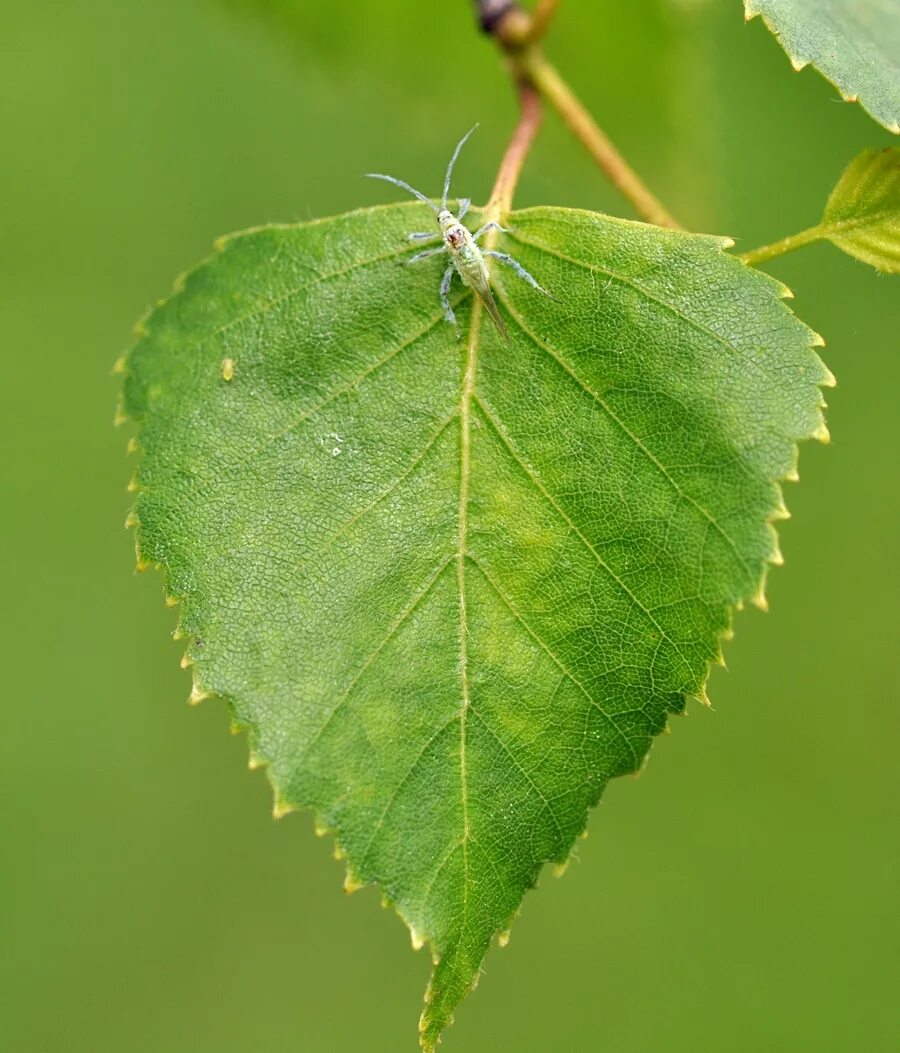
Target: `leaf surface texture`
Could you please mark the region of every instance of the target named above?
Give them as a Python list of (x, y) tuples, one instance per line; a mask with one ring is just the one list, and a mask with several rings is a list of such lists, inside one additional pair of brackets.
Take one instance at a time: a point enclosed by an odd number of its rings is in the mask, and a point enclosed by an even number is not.
[(437, 295), (443, 261), (403, 266), (413, 251), (405, 236), (434, 218), (417, 203), (370, 209), (304, 225), (263, 228), (227, 239), (146, 321), (125, 365), (125, 412), (138, 423), (141, 454), (136, 511), (140, 560), (165, 565), (194, 668), (194, 697), (221, 695), (249, 732), (253, 762), (267, 764), (279, 812), (308, 806), (346, 854), (349, 884), (377, 882), (436, 962), (421, 1023), (423, 1046), (430, 1050), (475, 979), (492, 937), (506, 930), (546, 861), (564, 862), (609, 778), (640, 768), (654, 735), (703, 688), (736, 604), (761, 596), (766, 567), (779, 558), (772, 520), (785, 513), (778, 480), (796, 477), (796, 441), (824, 432), (819, 386), (831, 380), (812, 348), (817, 339), (782, 303), (783, 286), (724, 253), (724, 239), (674, 232), (570, 209), (540, 208), (512, 214), (503, 244), (557, 299), (551, 301), (495, 263), (492, 283), (511, 336), (508, 346), (459, 285), (453, 295), (463, 339), (443, 321)]
[(760, 14), (788, 55), (796, 70), (810, 64), (837, 87), (845, 101), (858, 101), (875, 120), (894, 133), (900, 132), (900, 3), (896, 0), (745, 0), (745, 13), (747, 20)]

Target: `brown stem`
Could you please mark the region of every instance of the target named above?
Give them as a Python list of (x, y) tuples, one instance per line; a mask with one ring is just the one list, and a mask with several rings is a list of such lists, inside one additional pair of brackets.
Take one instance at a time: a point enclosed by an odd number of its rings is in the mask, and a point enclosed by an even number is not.
[(540, 98), (534, 87), (528, 81), (520, 80), (518, 86), (520, 105), (520, 117), (499, 167), (493, 190), (486, 212), (489, 219), (502, 223), (511, 210), (514, 193), (525, 161), (537, 134), (542, 120), (542, 110)]

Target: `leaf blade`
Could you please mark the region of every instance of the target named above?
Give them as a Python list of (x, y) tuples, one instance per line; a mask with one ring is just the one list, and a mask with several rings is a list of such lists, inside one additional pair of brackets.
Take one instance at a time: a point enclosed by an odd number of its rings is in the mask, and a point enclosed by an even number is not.
[[(267, 762), (279, 813), (306, 805), (338, 838), (351, 886), (376, 881), (436, 960), (421, 1029), (429, 1050), (472, 984), (492, 937), (506, 929), (545, 861), (563, 862), (608, 779), (641, 766), (653, 735), (702, 688), (735, 604), (758, 595), (767, 565), (779, 559), (771, 521), (784, 509), (776, 480), (796, 474), (796, 441), (822, 430), (820, 387), (831, 378), (809, 347), (816, 339), (780, 302), (778, 284), (724, 254), (724, 242), (568, 210), (536, 209), (514, 214), (510, 248), (561, 302), (549, 301), (507, 272), (493, 274), (497, 299), (511, 329), (508, 346), (467, 297), (455, 306), (468, 342), (458, 346), (437, 305), (436, 271), (401, 269), (406, 234), (423, 216), (416, 204), (368, 210), (297, 227), (267, 228), (227, 241), (150, 320), (126, 367), (126, 410), (139, 421), (143, 454), (137, 510), (141, 558), (167, 565), (199, 691), (223, 696), (250, 732), (252, 757)], [(225, 358), (236, 364), (230, 381), (220, 375)]]
[(885, 273), (900, 273), (900, 148), (886, 148), (882, 150), (866, 150), (856, 157), (841, 176), (826, 205), (821, 226), (822, 235), (847, 253)]
[(796, 71), (812, 63), (824, 77), (836, 86), (845, 101), (858, 101), (873, 118), (894, 134), (900, 132), (900, 20), (893, 0), (744, 0), (746, 20), (760, 16), (786, 52)]

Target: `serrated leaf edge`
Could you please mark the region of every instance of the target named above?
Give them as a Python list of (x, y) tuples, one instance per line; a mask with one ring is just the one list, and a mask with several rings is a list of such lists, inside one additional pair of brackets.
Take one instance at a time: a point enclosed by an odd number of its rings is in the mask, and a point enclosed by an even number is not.
[[(713, 666), (726, 666), (722, 644), (734, 638), (734, 612), (743, 610), (745, 599), (762, 611), (767, 611), (766, 585), (770, 567), (784, 565), (775, 523), (790, 518), (781, 484), (798, 481), (799, 442), (813, 439), (826, 444), (830, 439), (823, 412), (827, 404), (820, 389), (817, 428), (792, 440), (792, 465), (784, 475), (773, 480), (777, 500), (766, 520), (772, 547), (752, 594), (725, 605), (725, 626), (716, 636), (716, 654), (708, 661), (697, 690), (683, 696), (685, 707), (675, 715), (686, 715), (686, 703), (691, 699), (711, 708), (707, 689)], [(341, 842), (339, 829), (328, 825), (316, 809), (286, 801), (272, 775), (269, 759), (258, 750), (253, 724), (237, 720), (233, 698), (204, 688), (188, 643), (180, 661), (181, 668), (191, 669), (192, 685), (187, 701), (192, 707), (212, 698), (226, 703), (231, 717), (231, 733), (248, 732), (248, 770), (264, 770), (273, 794), (272, 818), (279, 819), (304, 809), (311, 812), (317, 837), (333, 836), (333, 858), (346, 862), (343, 891), (349, 895), (374, 882), (364, 882), (355, 874)], [(335, 218), (331, 216), (300, 223), (279, 223), (263, 224), (220, 237), (213, 244), (214, 252), (175, 278), (171, 295), (158, 301), (136, 322), (133, 332), (138, 341), (150, 334), (149, 319), (156, 309), (180, 295), (191, 275), (208, 265), (240, 238), (271, 229), (292, 229), (324, 223)], [(166, 606), (176, 607), (188, 597), (169, 592), (170, 568), (163, 562), (144, 559), (141, 549), (141, 525), (136, 505), (126, 516), (125, 527), (135, 531), (136, 571), (141, 572), (151, 568), (164, 572)], [(403, 912), (382, 890), (382, 907), (391, 906), (410, 932), (411, 946), (417, 951), (428, 945), (433, 967), (442, 959), (429, 935), (417, 931)], [(579, 840), (587, 837), (587, 821), (603, 795), (605, 785), (585, 809), (585, 827), (576, 835), (564, 861), (546, 860), (529, 889), (536, 888), (546, 864), (550, 863), (556, 876), (562, 876), (575, 852)], [(524, 895), (518, 908), (490, 934), (499, 948), (508, 945), (511, 926), (520, 913)], [(735, 259), (726, 251), (735, 244), (729, 236), (701, 235), (714, 242), (724, 257)], [(340, 214), (346, 216), (399, 207), (417, 208), (416, 202), (367, 207)], [(656, 739), (655, 735), (638, 766), (626, 775), (639, 776), (647, 766)], [(112, 373), (127, 376), (130, 350), (117, 358)], [(124, 398), (120, 392), (114, 422), (117, 427), (131, 420), (124, 411)], [(140, 422), (133, 422), (139, 431), (127, 441), (127, 453), (143, 454), (139, 440)], [(781, 299), (793, 299), (792, 291), (778, 280), (768, 276)], [(806, 325), (810, 349), (825, 346), (824, 339)], [(822, 362), (824, 376), (818, 383), (819, 388), (837, 386), (833, 375)], [(432, 988), (428, 983), (419, 1030), (423, 1031)], [(140, 492), (139, 475), (135, 472), (127, 487), (128, 492)], [(180, 618), (172, 634), (175, 640), (186, 638)], [(479, 967), (466, 993), (475, 989), (484, 970)], [(604, 220), (634, 226), (637, 222), (604, 215)], [(432, 1053), (440, 1038), (433, 1044), (423, 1044), (424, 1053)], [(668, 715), (657, 735), (670, 731)], [(569, 209), (589, 216), (601, 215), (587, 210)], [(451, 1014), (444, 1029), (455, 1021)]]
[(811, 65), (819, 75), (834, 87), (844, 102), (858, 104), (874, 121), (894, 134), (900, 134), (900, 120), (889, 123), (875, 115), (866, 103), (860, 100), (859, 95), (845, 91), (836, 80), (822, 71), (815, 59), (800, 59), (792, 52), (782, 34), (773, 24), (768, 14), (757, 6), (754, 0), (744, 0), (744, 18), (747, 23), (758, 17), (762, 20), (768, 30), (788, 57), (791, 66), (796, 73)]

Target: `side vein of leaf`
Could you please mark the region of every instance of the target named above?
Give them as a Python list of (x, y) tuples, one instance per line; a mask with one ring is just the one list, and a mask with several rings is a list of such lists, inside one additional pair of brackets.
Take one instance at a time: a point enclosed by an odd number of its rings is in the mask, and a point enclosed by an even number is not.
[(446, 569), (453, 561), (455, 557), (451, 556), (442, 562), (425, 584), (415, 595), (407, 606), (395, 620), (382, 640), (369, 654), (329, 713), (325, 721), (306, 746), (304, 756), (308, 755), (319, 740), (358, 684), (363, 676), (381, 652), (413, 613), (431, 592)]
[(493, 578), (488, 573), (482, 565), (472, 557), (468, 557), (497, 596), (523, 628), (535, 641), (561, 671), (580, 691), (609, 724), (631, 754), (636, 770), (640, 764), (640, 760), (631, 742), (618, 726), (613, 718), (564, 664), (538, 633), (533, 629)]
[(443, 321), (443, 314), (431, 318), (426, 326), (393, 348), (385, 355), (348, 381), (330, 393), (291, 422), (267, 438), (263, 444), (251, 454), (249, 459), (263, 452), (269, 445), (288, 434), (307, 420), (314, 416), (326, 406), (341, 396), (348, 393), (364, 380), (375, 373), (401, 352), (413, 346), (425, 337)]
[(754, 580), (754, 575), (734, 541), (708, 509), (684, 490), (664, 465), (653, 453), (638, 435), (631, 430), (602, 397), (599, 393), (595, 392), (555, 350), (533, 333), (518, 313), (511, 306), (502, 292), (499, 297), (522, 332), (538, 347), (549, 355), (603, 410), (614, 423), (636, 446), (672, 487), (681, 499), (687, 502), (709, 522), (730, 548), (744, 571), (750, 579)]
[(384, 490), (380, 493), (367, 505), (343, 523), (313, 554), (311, 558), (324, 554), (337, 539), (343, 535), (388, 497), (406, 480), (412, 475), (415, 470), (424, 460), (459, 413), (456, 407), (453, 412), (444, 420), (419, 452), (410, 462), (401, 474)]
[(669, 635), (651, 612), (603, 558), (599, 552), (544, 486), (540, 479), (525, 462), (512, 444), (504, 429), (480, 396), (476, 396), (477, 404), (487, 423), (499, 438), (513, 459), (534, 487), (590, 553), (596, 561), (629, 599), (646, 617), (679, 656), (684, 664), (689, 677), (693, 677), (690, 665), (676, 643)]
[(543, 804), (554, 824), (560, 837), (561, 843), (565, 843), (566, 838), (558, 818), (548, 799), (516, 757), (510, 748), (500, 737), (481, 714), (475, 708), (470, 706), (470, 712), (504, 752), (515, 767), (526, 780)]
[(311, 280), (289, 290), (277, 297), (257, 306), (214, 330), (214, 335), (219, 335), (252, 318), (268, 314), (277, 307), (308, 289), (331, 280), (345, 276), (357, 270), (409, 254), (412, 250), (412, 246), (404, 246), (403, 248), (353, 263), (343, 268), (317, 276)]
[(370, 853), (383, 826), (384, 822), (394, 805), (400, 793), (410, 778), (415, 772), (426, 753), (447, 729), (459, 719), (459, 714), (455, 714), (442, 724), (428, 739), (407, 769), (405, 773), (393, 789), (388, 800), (374, 825), (373, 833), (360, 857), (359, 868), (361, 872), (366, 864)]
[(427, 882), (421, 897), (419, 910), (423, 915), (427, 908), (427, 904), (433, 888), (438, 878), (456, 851), (463, 846), (461, 841), (454, 841), (445, 852), (436, 866), (432, 875)]
[(621, 284), (628, 286), (651, 302), (656, 304), (681, 320), (694, 330), (711, 338), (741, 360), (749, 364), (769, 380), (776, 380), (756, 358), (742, 354), (741, 350), (714, 330), (686, 314), (678, 308), (650, 291), (638, 282), (598, 264), (591, 264), (536, 242), (521, 238), (512, 231), (508, 236), (519, 242), (592, 273), (598, 272)]

